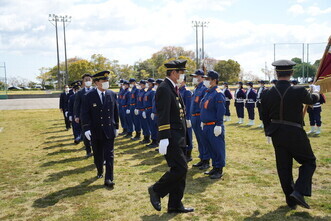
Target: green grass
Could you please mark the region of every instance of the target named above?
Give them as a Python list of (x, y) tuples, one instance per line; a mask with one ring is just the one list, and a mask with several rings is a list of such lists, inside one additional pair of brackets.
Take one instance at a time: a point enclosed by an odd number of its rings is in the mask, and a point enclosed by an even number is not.
[[(115, 148), (115, 187), (112, 191), (103, 187), (103, 180), (97, 180), (93, 160), (84, 158), (83, 144), (74, 145), (71, 131), (65, 131), (61, 113), (56, 110), (28, 110), (0, 111), (0, 125), (3, 129), (0, 136), (0, 220), (137, 220), (273, 220), (331, 220), (331, 159), (330, 155), (331, 121), (331, 94), (327, 94), (328, 100), (324, 106), (322, 114), (323, 124), (322, 135), (310, 138), (317, 160), (317, 169), (313, 179), (313, 196), (307, 200), (313, 209), (308, 210), (300, 208), (292, 212), (286, 208), (276, 171), (273, 147), (267, 144), (261, 129), (235, 125), (234, 109), (232, 103), (232, 122), (226, 123), (227, 164), (223, 180), (213, 181), (203, 175), (201, 171), (191, 168), (192, 163), (197, 162), (197, 148), (194, 149), (194, 161), (190, 163), (184, 200), (185, 205), (195, 207), (196, 212), (188, 214), (171, 215), (166, 213), (167, 198), (162, 200), (163, 206), (162, 212), (155, 211), (150, 204), (146, 188), (154, 183), (168, 169), (164, 158), (155, 151), (121, 137), (117, 138)], [(295, 177), (299, 164), (295, 164)]]

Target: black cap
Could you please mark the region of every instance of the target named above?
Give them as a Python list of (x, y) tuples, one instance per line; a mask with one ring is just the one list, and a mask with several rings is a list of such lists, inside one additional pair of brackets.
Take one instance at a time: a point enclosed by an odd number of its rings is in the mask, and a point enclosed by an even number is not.
[(147, 82), (152, 83), (156, 82), (155, 81), (154, 78), (149, 78), (147, 81)]
[(192, 76), (204, 76), (204, 71), (200, 69), (199, 69), (194, 72), (196, 73), (189, 75)]
[(239, 82), (241, 81), (237, 82), (237, 84), (243, 85), (243, 82)]
[(119, 83), (123, 83), (124, 80), (122, 79), (120, 79)]
[(130, 83), (135, 82), (136, 82), (136, 79), (134, 78), (130, 78), (129, 81)]
[(110, 72), (108, 71), (104, 71), (100, 72), (92, 76), (93, 80), (109, 80), (109, 76)]
[(247, 82), (246, 85), (248, 85), (253, 86), (253, 82)]
[(263, 84), (265, 84), (265, 81), (264, 80), (260, 80), (259, 82), (258, 80), (258, 83)]
[(82, 79), (84, 79), (86, 77), (91, 77), (92, 79), (92, 75), (88, 73), (86, 73), (82, 75)]
[(228, 85), (228, 83), (226, 82), (224, 82), (223, 85)]
[(129, 81), (125, 80), (123, 80), (123, 84), (125, 84), (129, 85), (130, 84)]
[(207, 78), (207, 77), (212, 79), (215, 80), (213, 79), (218, 79), (219, 78), (219, 74), (215, 71), (213, 70), (209, 70), (211, 71), (208, 71), (207, 75), (204, 75), (205, 78)]
[(79, 88), (77, 87), (81, 86), (81, 81), (78, 80), (73, 82), (69, 85), (74, 88)]
[(270, 82), (274, 84), (275, 84), (279, 81), (275, 79)]
[(142, 80), (138, 83), (141, 84), (146, 84), (146, 80)]
[(290, 60), (277, 60), (272, 63), (273, 66), (275, 66), (275, 69), (278, 74), (282, 74), (286, 75), (294, 73), (293, 72), (293, 68), (296, 64), (296, 63)]
[(164, 64), (164, 65), (167, 69), (168, 70), (186, 70), (186, 66), (185, 68), (187, 61), (188, 60), (175, 60), (171, 61), (167, 63)]
[(161, 84), (163, 81), (163, 79), (157, 79), (156, 82), (157, 84)]

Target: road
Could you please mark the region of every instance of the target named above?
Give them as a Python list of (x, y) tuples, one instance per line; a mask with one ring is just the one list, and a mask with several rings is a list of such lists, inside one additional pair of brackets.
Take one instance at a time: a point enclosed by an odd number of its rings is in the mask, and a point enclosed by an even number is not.
[(30, 109), (46, 109), (59, 108), (59, 98), (36, 98), (32, 99), (7, 99), (1, 100), (0, 98), (0, 110), (11, 110)]

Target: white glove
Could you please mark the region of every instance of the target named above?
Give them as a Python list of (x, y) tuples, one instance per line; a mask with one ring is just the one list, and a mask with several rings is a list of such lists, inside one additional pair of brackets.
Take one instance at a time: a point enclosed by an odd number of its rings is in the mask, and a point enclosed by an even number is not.
[(159, 145), (159, 152), (160, 154), (165, 155), (167, 154), (167, 148), (169, 144), (169, 139), (161, 139)]
[(65, 117), (68, 117), (68, 111), (65, 112)]
[(313, 88), (313, 93), (319, 93), (320, 91), (320, 85), (313, 85), (312, 90)]
[(191, 121), (190, 120), (186, 120), (186, 122), (187, 128), (191, 128), (192, 126)]
[(204, 124), (205, 123), (201, 122), (200, 126), (203, 131)]
[(89, 130), (84, 133), (86, 138), (90, 141), (91, 139), (91, 131)]
[(115, 137), (117, 137), (119, 133), (119, 129), (116, 129), (115, 133)]
[(266, 136), (267, 140), (267, 144), (272, 144), (272, 140), (270, 136)]
[(138, 115), (139, 114), (139, 110), (137, 109), (135, 109), (134, 112), (135, 115)]
[(144, 110), (142, 113), (142, 116), (145, 120), (146, 118), (146, 112)]
[(72, 116), (69, 116), (69, 121), (73, 122), (72, 121)]
[(126, 112), (126, 114), (130, 114), (130, 109), (127, 109)]
[(151, 119), (154, 120), (154, 113), (151, 113)]
[(217, 138), (220, 134), (221, 136), (222, 131), (222, 127), (220, 126), (215, 126), (214, 129), (214, 134)]

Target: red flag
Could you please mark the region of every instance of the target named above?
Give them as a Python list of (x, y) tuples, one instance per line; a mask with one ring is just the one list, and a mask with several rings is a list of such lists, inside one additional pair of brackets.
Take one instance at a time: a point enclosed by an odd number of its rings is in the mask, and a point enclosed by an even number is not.
[(331, 91), (331, 37), (330, 35), (326, 49), (322, 58), (318, 69), (314, 80), (315, 84), (321, 86), (321, 93), (325, 93), (329, 91)]

